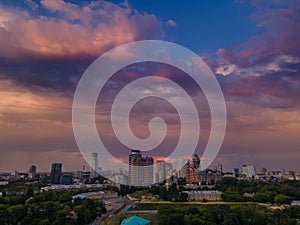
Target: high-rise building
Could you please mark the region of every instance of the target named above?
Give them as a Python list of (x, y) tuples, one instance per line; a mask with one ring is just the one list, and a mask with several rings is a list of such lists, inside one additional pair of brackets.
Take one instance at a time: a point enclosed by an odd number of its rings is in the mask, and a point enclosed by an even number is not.
[(171, 177), (172, 176), (174, 171), (173, 166), (171, 163), (166, 163), (166, 177)]
[(189, 160), (186, 167), (186, 183), (189, 184), (200, 184), (201, 180), (200, 172), (200, 159), (197, 154), (195, 154), (192, 159), (193, 160)]
[(64, 173), (63, 175), (62, 173), (61, 180), (61, 184), (65, 185), (69, 185), (73, 184), (73, 174), (71, 173)]
[(178, 160), (178, 178), (185, 178), (186, 176), (186, 169), (188, 161), (187, 159), (182, 159)]
[(142, 182), (142, 169), (138, 167), (143, 164), (142, 163), (142, 156), (141, 151), (137, 150), (132, 150), (130, 154), (129, 155), (129, 184), (132, 185), (140, 185)]
[(166, 176), (166, 162), (163, 160), (157, 160), (156, 170), (157, 178), (156, 182), (160, 182), (164, 181), (167, 177)]
[(53, 163), (52, 165), (50, 179), (50, 183), (53, 184), (60, 184), (61, 175), (62, 169), (62, 164), (60, 163)]
[(153, 184), (154, 179), (153, 162), (153, 158), (151, 157), (142, 157), (141, 151), (139, 150), (132, 150), (129, 156), (129, 183), (130, 185), (139, 186), (148, 186), (152, 184)]
[(238, 168), (234, 168), (234, 173), (235, 177), (238, 177), (240, 174), (240, 169)]
[(219, 166), (217, 170), (206, 169), (206, 170), (201, 171), (200, 168), (200, 160), (199, 155), (195, 154), (192, 159), (187, 163), (186, 168), (186, 182), (187, 184), (198, 185), (211, 185), (215, 184), (222, 179), (222, 171), (221, 173), (222, 168)]
[(30, 167), (28, 171), (28, 173), (36, 173), (37, 169), (38, 168), (34, 165), (30, 166)]
[(219, 163), (215, 166), (214, 170), (217, 171), (221, 172), (222, 174), (223, 170), (223, 167), (221, 163)]
[(36, 176), (37, 167), (34, 165), (30, 166), (30, 167), (28, 171), (28, 177), (31, 178), (35, 178)]
[(200, 169), (198, 170), (202, 169), (200, 167), (200, 159), (198, 155), (196, 153), (192, 159), (192, 163), (191, 166), (196, 169)]
[(99, 172), (98, 157), (98, 153), (93, 153), (91, 154), (92, 158), (92, 166), (91, 164), (92, 168), (91, 177), (93, 178), (98, 176)]
[(122, 184), (127, 184), (127, 181), (125, 175), (121, 174), (115, 174), (111, 179), (111, 180), (119, 185)]
[(252, 165), (243, 165), (242, 168), (242, 174), (243, 174), (248, 178), (253, 178), (256, 174), (256, 167)]

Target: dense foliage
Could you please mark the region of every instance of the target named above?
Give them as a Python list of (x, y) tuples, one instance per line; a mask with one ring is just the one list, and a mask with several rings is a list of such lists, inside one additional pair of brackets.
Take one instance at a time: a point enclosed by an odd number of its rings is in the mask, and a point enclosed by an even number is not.
[[(254, 202), (265, 203), (286, 204), (290, 204), (292, 200), (300, 200), (300, 181), (289, 181), (287, 180), (283, 181), (271, 182), (239, 180), (235, 178), (224, 178), (222, 181), (218, 182), (214, 189), (218, 190), (222, 192), (222, 197), (223, 201), (230, 202)], [(155, 186), (151, 188), (143, 189), (133, 189), (128, 193), (133, 193), (133, 196), (139, 199), (144, 195), (151, 194), (157, 195), (160, 200), (180, 202), (187, 201), (187, 194), (184, 193), (185, 188), (181, 187), (177, 189), (176, 185), (171, 185), (168, 190), (162, 186)], [(208, 187), (199, 187), (199, 190), (208, 190)]]
[(176, 202), (183, 202), (187, 201), (188, 194), (187, 196), (187, 194), (182, 191), (184, 190), (177, 189), (176, 185), (172, 185), (167, 189), (162, 186), (156, 186), (149, 189), (137, 191), (133, 193), (133, 196), (138, 199), (141, 199), (143, 195), (151, 194), (156, 195), (158, 196), (160, 200)]
[[(264, 203), (289, 204), (290, 204), (292, 200), (300, 200), (300, 181), (290, 181), (288, 180), (277, 182), (249, 181), (241, 180), (234, 178), (225, 178), (216, 185), (216, 190), (217, 189), (223, 192), (222, 197), (223, 200), (229, 202), (243, 202), (250, 201)], [(253, 197), (245, 196), (244, 193), (253, 193), (254, 195)]]
[(266, 207), (254, 204), (247, 204), (243, 205), (232, 206), (226, 205), (206, 205), (206, 207), (201, 207), (200, 209), (195, 206), (190, 207), (186, 209), (177, 209), (175, 210), (170, 207), (165, 207), (158, 212), (157, 220), (159, 225), (173, 225), (175, 220), (177, 225), (289, 225), (296, 224), (296, 218), (300, 218), (300, 208), (294, 207), (280, 211), (281, 210), (271, 210), (266, 208)]
[(204, 203), (200, 204), (180, 203), (168, 203), (164, 204), (156, 203), (150, 203), (146, 204), (139, 204), (134, 210), (151, 210), (155, 209), (159, 210), (159, 214), (153, 215), (152, 222), (153, 225), (174, 225), (172, 224), (181, 225), (288, 225), (297, 224), (297, 221), (300, 217), (300, 207), (293, 206), (282, 210), (277, 209), (277, 210), (270, 209), (257, 203), (246, 203), (212, 204)]
[(0, 198), (0, 224), (3, 225), (30, 225), (49, 225), (47, 224), (58, 225), (62, 224), (71, 225), (80, 225), (89, 224), (99, 215), (105, 212), (104, 204), (101, 201), (89, 199), (76, 199), (72, 202), (72, 196), (78, 192), (68, 191), (49, 191), (41, 193), (37, 191), (39, 185), (26, 185), (17, 183), (2, 189), (5, 194), (3, 198)]

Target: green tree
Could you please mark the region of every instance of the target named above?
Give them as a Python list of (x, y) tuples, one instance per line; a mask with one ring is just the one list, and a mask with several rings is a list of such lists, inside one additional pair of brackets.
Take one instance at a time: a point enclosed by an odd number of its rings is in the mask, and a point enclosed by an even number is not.
[(39, 225), (51, 225), (51, 224), (48, 219), (43, 219), (45, 220), (41, 220), (39, 223)]
[(275, 196), (274, 201), (276, 204), (290, 204), (291, 202), (291, 198), (282, 194), (278, 194), (280, 195)]
[(237, 191), (229, 191), (231, 190), (223, 192), (221, 196), (224, 201), (229, 202), (239, 202), (246, 201), (246, 197), (245, 197)]
[(256, 193), (253, 197), (253, 201), (263, 203), (272, 202), (273, 199), (271, 195), (267, 193)]
[(11, 219), (10, 223), (13, 224), (18, 224), (18, 222), (19, 222), (25, 217), (26, 213), (27, 209), (26, 211), (26, 206), (22, 205), (14, 205), (16, 206), (12, 206), (8, 208), (9, 218)]

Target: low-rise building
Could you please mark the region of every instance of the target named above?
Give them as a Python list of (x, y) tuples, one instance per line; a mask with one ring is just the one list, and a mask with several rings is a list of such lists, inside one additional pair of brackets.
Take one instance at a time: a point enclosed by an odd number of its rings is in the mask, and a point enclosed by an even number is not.
[(195, 190), (191, 191), (187, 191), (183, 192), (188, 194), (188, 200), (191, 201), (220, 201), (222, 200), (221, 196), (222, 192), (214, 190)]
[(9, 183), (9, 181), (5, 180), (4, 180), (0, 178), (0, 186), (8, 185)]
[(295, 200), (291, 202), (291, 205), (294, 206), (300, 206), (300, 201), (299, 200)]
[(289, 171), (287, 172), (282, 174), (281, 179), (288, 180), (295, 180), (296, 176), (295, 178), (295, 174), (294, 171)]
[(73, 184), (71, 185), (56, 185), (46, 186), (41, 188), (41, 191), (56, 190), (69, 190), (84, 189), (101, 188), (106, 188), (112, 185), (108, 184)]
[(223, 172), (222, 178), (232, 177), (236, 177), (234, 173), (230, 172), (225, 172), (224, 174)]
[(255, 194), (254, 192), (250, 193), (246, 192), (243, 194), (244, 197), (253, 198)]
[(76, 195), (72, 197), (74, 199), (79, 198), (84, 199), (82, 198), (95, 199), (103, 199), (116, 198), (118, 197), (118, 193), (113, 191), (98, 191), (96, 192), (91, 192), (83, 193)]

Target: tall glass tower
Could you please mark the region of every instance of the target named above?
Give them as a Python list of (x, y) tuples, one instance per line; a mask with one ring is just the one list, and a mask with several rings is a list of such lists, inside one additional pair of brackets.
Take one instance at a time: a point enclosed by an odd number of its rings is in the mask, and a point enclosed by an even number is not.
[(91, 177), (93, 178), (98, 176), (99, 169), (98, 160), (98, 153), (93, 153), (91, 154), (92, 160), (92, 170)]
[(53, 163), (51, 168), (50, 183), (53, 184), (60, 184), (61, 175), (62, 171), (62, 164), (60, 163)]

